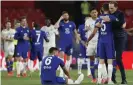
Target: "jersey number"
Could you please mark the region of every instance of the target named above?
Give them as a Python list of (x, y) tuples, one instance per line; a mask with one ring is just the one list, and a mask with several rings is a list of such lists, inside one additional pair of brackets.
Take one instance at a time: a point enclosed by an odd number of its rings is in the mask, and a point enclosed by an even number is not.
[(70, 34), (70, 32), (69, 28), (66, 28), (65, 31), (66, 34)]
[(105, 31), (106, 30), (106, 26), (107, 25), (103, 24), (103, 28), (102, 26), (101, 31)]
[(36, 34), (37, 36), (37, 42), (39, 42), (40, 36), (40, 34)]
[(47, 59), (46, 57), (45, 64), (46, 65), (50, 65), (51, 63), (52, 57), (48, 57)]

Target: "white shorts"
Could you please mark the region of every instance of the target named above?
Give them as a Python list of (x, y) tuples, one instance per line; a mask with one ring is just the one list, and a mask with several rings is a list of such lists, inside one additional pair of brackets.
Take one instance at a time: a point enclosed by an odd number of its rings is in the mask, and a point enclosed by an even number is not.
[(94, 44), (90, 43), (89, 43), (86, 50), (86, 56), (95, 56), (97, 52), (97, 43), (92, 43)]
[(10, 56), (8, 55), (13, 56), (14, 54), (15, 46), (13, 45), (8, 45), (10, 46), (5, 46), (4, 49), (5, 53), (5, 57)]
[(50, 44), (48, 45), (44, 45), (44, 56), (47, 56), (49, 54), (49, 50), (51, 47), (55, 47), (55, 44)]

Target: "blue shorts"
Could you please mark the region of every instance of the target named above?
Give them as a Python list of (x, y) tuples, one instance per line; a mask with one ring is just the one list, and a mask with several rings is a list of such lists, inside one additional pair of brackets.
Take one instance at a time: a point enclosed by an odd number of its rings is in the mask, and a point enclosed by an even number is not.
[(59, 51), (63, 51), (65, 54), (69, 56), (72, 55), (73, 51), (73, 44), (67, 44), (69, 45), (61, 44), (59, 46)]
[(99, 49), (98, 47), (99, 55), (100, 59), (113, 59), (114, 57), (115, 50), (114, 49), (114, 44), (112, 43), (105, 43), (99, 42)]
[(28, 58), (28, 49), (23, 49), (20, 47), (16, 47), (16, 57), (22, 57), (24, 59)]
[(37, 50), (31, 49), (31, 53), (30, 60), (35, 60), (36, 58), (37, 56), (40, 62), (41, 60), (42, 62), (43, 53), (43, 49)]
[(57, 78), (53, 81), (46, 81), (41, 79), (41, 81), (42, 85), (50, 85), (57, 84), (55, 85), (62, 84), (67, 84), (66, 79), (62, 77), (55, 77)]
[(80, 44), (80, 48), (79, 57), (82, 58), (87, 58), (86, 53), (86, 48), (81, 42)]

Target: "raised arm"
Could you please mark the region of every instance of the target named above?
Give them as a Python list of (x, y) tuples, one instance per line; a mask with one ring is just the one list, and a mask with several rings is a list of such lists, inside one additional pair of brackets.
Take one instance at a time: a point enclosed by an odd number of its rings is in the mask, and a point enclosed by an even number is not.
[(62, 15), (56, 23), (55, 23), (54, 27), (57, 29), (61, 26), (59, 25), (61, 21), (63, 18), (63, 17)]

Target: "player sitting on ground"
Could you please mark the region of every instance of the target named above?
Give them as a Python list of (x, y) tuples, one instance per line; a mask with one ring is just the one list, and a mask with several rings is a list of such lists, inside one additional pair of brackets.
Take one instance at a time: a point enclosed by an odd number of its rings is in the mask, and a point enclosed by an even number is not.
[[(111, 81), (113, 68), (112, 62), (114, 54), (114, 50), (115, 52), (114, 47), (113, 37), (112, 26), (112, 21), (117, 21), (117, 20), (114, 16), (109, 14), (109, 9), (108, 4), (104, 3), (106, 4), (103, 4), (103, 14), (100, 15), (96, 21), (96, 27), (91, 35), (88, 40), (89, 42), (98, 30), (99, 30), (99, 49), (98, 47), (100, 59), (98, 67), (98, 82), (96, 83), (101, 84), (102, 82), (102, 78), (100, 77), (104, 74), (105, 75), (106, 73), (106, 76), (107, 74), (106, 79), (103, 79), (103, 83), (105, 83), (106, 80), (108, 80), (108, 84), (113, 84), (112, 79)], [(107, 55), (108, 63), (108, 75), (107, 73), (104, 59), (106, 59), (105, 55), (106, 57)]]
[(49, 41), (46, 36), (45, 32), (43, 32), (40, 28), (38, 24), (34, 23), (34, 28), (36, 28), (30, 31), (31, 45), (31, 52), (30, 61), (31, 59), (30, 64), (30, 68), (31, 72), (35, 71), (33, 69), (33, 62), (36, 58), (36, 55), (38, 57), (39, 61), (39, 68), (41, 68), (41, 63), (43, 56), (43, 51), (44, 53), (43, 48), (43, 44), (44, 38), (46, 42), (50, 42)]
[[(41, 81), (42, 85), (46, 85), (51, 84), (49, 85), (58, 84), (56, 85), (61, 84), (80, 84), (84, 78), (84, 76), (82, 73), (75, 82), (72, 80), (67, 70), (66, 69), (66, 68), (63, 61), (55, 55), (58, 55), (58, 49), (54, 47), (51, 47), (49, 51), (49, 53), (50, 55), (46, 57), (42, 60), (41, 73)], [(61, 67), (66, 75), (67, 75), (68, 78), (58, 77), (56, 75), (56, 71), (58, 67), (58, 66), (62, 66)]]

